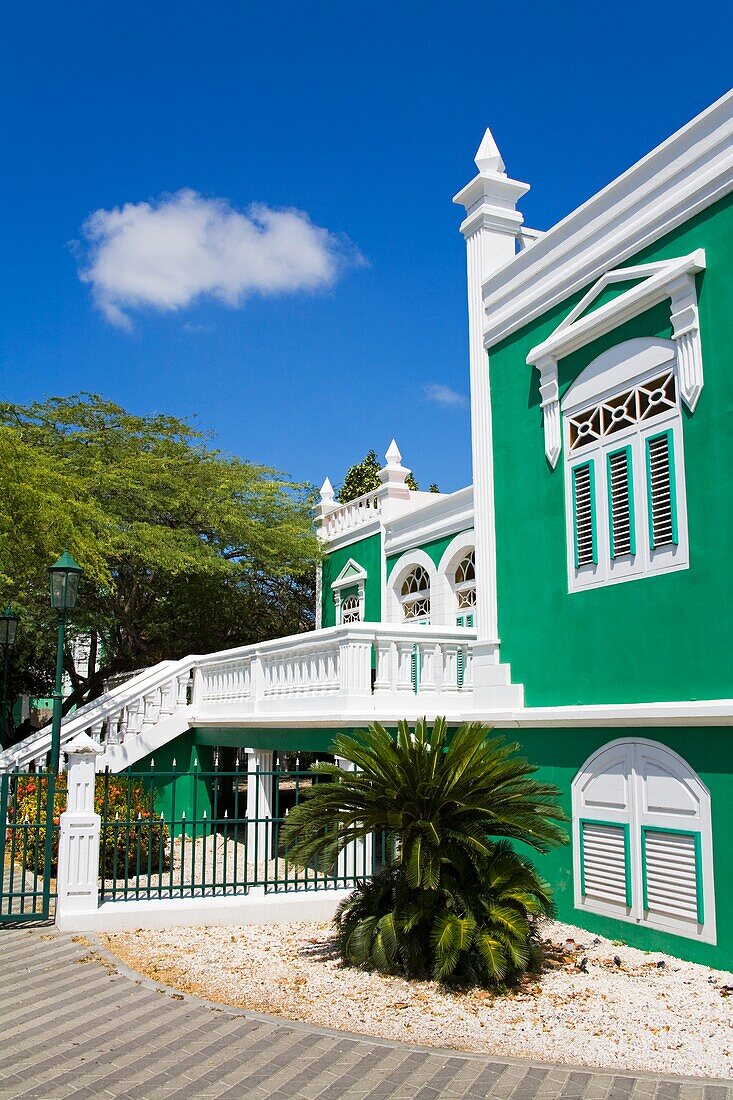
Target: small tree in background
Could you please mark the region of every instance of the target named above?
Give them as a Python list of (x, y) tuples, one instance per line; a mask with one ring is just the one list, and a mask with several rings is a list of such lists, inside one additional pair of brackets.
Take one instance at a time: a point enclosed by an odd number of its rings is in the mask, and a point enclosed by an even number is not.
[(567, 841), (557, 787), (532, 779), (536, 767), (518, 755), (518, 745), (490, 735), (490, 728), (479, 723), (464, 724), (450, 739), (445, 719), (439, 717), (430, 731), (424, 719), (411, 731), (406, 720), (399, 723), (396, 742), (379, 723), (356, 737), (339, 735), (332, 751), (356, 765), (357, 772), (344, 771), (334, 764), (321, 764), (316, 768), (334, 781), (316, 784), (289, 816), (283, 836), (291, 860), (306, 865), (317, 859), (328, 873), (346, 844), (384, 830), (395, 854), (392, 865), (361, 885), (342, 905), (337, 915), (340, 951), (346, 963), (410, 977), (493, 985), (510, 982), (541, 960), (537, 919), (555, 915), (550, 890), (527, 859), (513, 847), (517, 841), (540, 853)]
[[(370, 450), (363, 460), (351, 466), (347, 472), (338, 494), (339, 503), (345, 503), (379, 488), (381, 483), (378, 476), (381, 465), (374, 450)], [(419, 486), (411, 472), (406, 479), (406, 486), (413, 491), (419, 491)], [(437, 485), (431, 484), (429, 491), (439, 493)]]

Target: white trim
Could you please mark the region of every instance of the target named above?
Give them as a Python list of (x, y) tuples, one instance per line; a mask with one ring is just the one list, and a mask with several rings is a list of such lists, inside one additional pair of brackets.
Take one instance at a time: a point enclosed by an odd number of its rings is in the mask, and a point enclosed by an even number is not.
[(354, 544), (381, 532), (382, 528), (381, 519), (377, 518), (359, 527), (356, 527), (340, 535), (328, 540), (324, 540), (325, 546), (325, 552), (329, 554), (337, 550), (342, 549), (349, 545)]
[[(356, 586), (361, 582), (362, 584), (367, 578), (367, 571), (351, 557), (346, 563), (336, 578), (330, 585), (333, 590)], [(350, 576), (346, 576), (347, 570), (353, 570)]]
[(390, 556), (449, 535), (473, 528), (473, 486), (468, 486), (453, 493), (445, 495), (409, 514), (400, 517), (385, 524), (385, 553)]
[[(634, 924), (708, 943), (716, 944), (716, 932), (711, 801), (709, 790), (688, 762), (665, 744), (645, 738), (618, 738), (600, 747), (579, 768), (571, 783), (574, 890), (574, 906), (580, 911), (596, 913)], [(689, 919), (644, 909), (642, 830), (644, 826), (653, 828), (699, 832), (704, 914), (703, 924), (693, 924)], [(580, 822), (583, 818), (627, 827), (629, 835), (628, 857), (630, 861), (631, 905), (582, 894), (581, 887), (581, 837)], [(689, 807), (682, 812), (667, 801), (655, 806), (649, 804), (649, 793), (644, 776), (644, 765), (653, 765), (653, 774), (677, 779)], [(585, 802), (590, 784), (605, 774), (614, 775), (614, 782), (603, 791), (603, 797), (595, 804)]]
[[(612, 271), (604, 275), (547, 339), (530, 350), (526, 362), (539, 370), (546, 456), (551, 466), (555, 468), (561, 450), (558, 375), (558, 361), (566, 356), (619, 327), (623, 322), (670, 298), (670, 315), (678, 357), (680, 394), (692, 412), (704, 385), (695, 275), (705, 268), (705, 251), (699, 249), (689, 255), (673, 260)], [(645, 280), (598, 309), (582, 316), (583, 310), (611, 283), (639, 278)]]
[[(474, 530), (462, 532), (453, 539), (442, 555), (438, 568), (439, 576), (442, 581), (442, 601), (443, 609), (442, 620), (448, 625), (455, 625), (456, 616), (460, 614), (475, 614), (475, 606), (459, 611), (457, 605), (457, 592), (454, 574), (459, 563), (472, 548), (475, 556), (475, 535)], [(477, 589), (478, 583), (476, 579), (475, 585)]]
[(733, 191), (733, 90), (725, 95), (543, 235), (531, 248), (520, 252), (503, 270), (492, 273), (483, 281), (483, 299), (485, 312), (484, 341), (488, 349), (592, 282), (606, 271), (629, 258)]
[(419, 548), (414, 548), (403, 554), (394, 565), (390, 571), (387, 580), (386, 600), (384, 610), (384, 623), (412, 625), (404, 621), (402, 602), (399, 591), (402, 583), (409, 572), (417, 566), (421, 566), (427, 573), (430, 579), (430, 596), (431, 604), (430, 625), (437, 625), (434, 616), (432, 601), (437, 585), (438, 574), (435, 564), (426, 552)]

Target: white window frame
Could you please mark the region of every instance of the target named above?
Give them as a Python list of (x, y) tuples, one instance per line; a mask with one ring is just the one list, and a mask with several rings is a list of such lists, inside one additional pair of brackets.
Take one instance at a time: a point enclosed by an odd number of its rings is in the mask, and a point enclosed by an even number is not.
[[(585, 762), (574, 778), (571, 789), (574, 884), (574, 905), (578, 909), (712, 944), (717, 942), (711, 806), (710, 792), (700, 778), (684, 759), (664, 744), (643, 738), (623, 738), (604, 745)], [(699, 860), (702, 921), (695, 926), (691, 921), (645, 909), (646, 895), (643, 850), (645, 832), (695, 833)], [(606, 825), (624, 829), (626, 837), (628, 892), (626, 905), (584, 895), (582, 887), (581, 832), (584, 822), (593, 825)], [(651, 773), (673, 777), (682, 785), (696, 810), (686, 816), (650, 804), (644, 776)], [(612, 773), (623, 780), (623, 796), (617, 801), (607, 796), (593, 804), (585, 795), (594, 779)]]
[(342, 569), (338, 576), (331, 584), (335, 608), (335, 622), (337, 626), (342, 625), (342, 591), (356, 586), (359, 605), (359, 621), (365, 621), (365, 585), (367, 578), (367, 571), (353, 559), (349, 559)]
[[(399, 582), (398, 598), (402, 609), (402, 621), (413, 625), (430, 625), (432, 579), (430, 574), (421, 563), (417, 563), (404, 573)], [(402, 594), (402, 588), (410, 576), (420, 569), (427, 579), (427, 589), (420, 589), (414, 593)], [(427, 603), (427, 610), (417, 615), (408, 617), (407, 610), (409, 606), (421, 603)]]
[[(570, 593), (688, 568), (689, 562), (683, 437), (678, 362), (675, 343), (650, 337), (622, 342), (591, 362), (568, 390), (562, 402), (568, 589)], [(674, 375), (675, 406), (571, 451), (571, 420), (591, 408), (671, 371)], [(667, 431), (671, 433), (674, 463), (673, 470), (674, 509), (676, 518), (676, 541), (655, 548), (651, 546), (648, 516), (647, 440)], [(611, 552), (608, 457), (626, 447), (630, 448), (633, 510), (633, 552), (614, 557)], [(575, 509), (573, 486), (573, 469), (592, 462), (592, 489), (595, 532), (595, 560), (583, 565), (576, 565)]]

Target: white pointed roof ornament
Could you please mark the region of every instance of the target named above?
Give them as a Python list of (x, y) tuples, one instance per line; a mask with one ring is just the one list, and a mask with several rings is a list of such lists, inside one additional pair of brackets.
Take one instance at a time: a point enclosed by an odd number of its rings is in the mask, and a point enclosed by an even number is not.
[(334, 501), (334, 490), (329, 478), (326, 477), (320, 490), (321, 503), (330, 503)]
[(488, 172), (502, 174), (506, 174), (505, 164), (490, 129), (487, 127), (475, 157), (475, 162), (481, 174)]
[(398, 447), (394, 438), (393, 438), (385, 454), (385, 458), (388, 465), (401, 465), (402, 455)]

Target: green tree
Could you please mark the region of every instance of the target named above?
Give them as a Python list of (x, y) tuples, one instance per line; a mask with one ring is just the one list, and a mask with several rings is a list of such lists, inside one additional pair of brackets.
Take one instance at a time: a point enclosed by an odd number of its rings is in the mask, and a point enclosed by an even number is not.
[[(363, 460), (351, 466), (347, 472), (338, 494), (339, 503), (346, 503), (360, 496), (379, 488), (381, 483), (378, 474), (381, 467), (375, 451), (371, 449)], [(406, 485), (410, 490), (417, 491), (419, 486), (411, 472), (406, 479)]]
[[(11, 601), (22, 617), (12, 671), (12, 690), (44, 695), (52, 683), (54, 632), (47, 592), (47, 569), (66, 545), (86, 571), (69, 633), (64, 665), (74, 687), (66, 708), (99, 695), (106, 677), (169, 658), (262, 640), (311, 627), (315, 567), (319, 554), (311, 523), (312, 491), (269, 468), (226, 455), (187, 422), (166, 415), (136, 416), (96, 395), (85, 394), (22, 406), (0, 404), (0, 601)], [(101, 665), (78, 665), (74, 640), (89, 637)]]
[(431, 731), (424, 719), (411, 731), (406, 721), (399, 722), (396, 741), (377, 723), (357, 738), (340, 734), (333, 751), (356, 766), (354, 773), (326, 763), (315, 769), (333, 780), (316, 784), (289, 816), (283, 836), (291, 860), (331, 869), (340, 851), (352, 841), (384, 831), (394, 852), (393, 864), (364, 883), (343, 903), (337, 915), (340, 951), (345, 962), (406, 976), (487, 984), (508, 983), (540, 959), (538, 919), (555, 912), (549, 890), (529, 861), (514, 848), (517, 841), (540, 853), (567, 841), (556, 787), (532, 779), (536, 768), (517, 754), (519, 746), (489, 736), (490, 729), (480, 723), (465, 724), (450, 738), (445, 719), (438, 718)]

